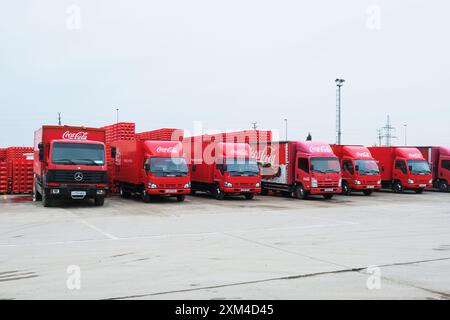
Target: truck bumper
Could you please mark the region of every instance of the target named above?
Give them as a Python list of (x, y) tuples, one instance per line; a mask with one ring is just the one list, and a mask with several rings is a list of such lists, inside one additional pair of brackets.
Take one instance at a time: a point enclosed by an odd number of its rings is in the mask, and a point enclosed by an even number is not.
[(340, 187), (328, 187), (324, 188), (320, 187), (321, 188), (312, 188), (309, 190), (307, 191), (312, 195), (331, 194), (338, 194), (342, 192), (342, 188)]
[(172, 196), (179, 195), (185, 195), (190, 193), (191, 191), (191, 189), (190, 188), (178, 189), (149, 189), (147, 188), (146, 190), (147, 194), (152, 195), (174, 195)]
[(405, 189), (420, 189), (431, 188), (432, 186), (432, 184), (407, 184), (403, 187), (405, 187)]
[(350, 189), (357, 191), (372, 190), (377, 190), (381, 189), (381, 185), (352, 185), (351, 184)]
[(258, 194), (261, 192), (261, 188), (227, 188), (223, 187), (222, 190), (223, 193), (230, 194)]
[(44, 189), (45, 194), (49, 199), (72, 200), (82, 200), (87, 199), (102, 198), (106, 197), (106, 186), (102, 187), (92, 186), (80, 186), (75, 185), (71, 186), (49, 186)]

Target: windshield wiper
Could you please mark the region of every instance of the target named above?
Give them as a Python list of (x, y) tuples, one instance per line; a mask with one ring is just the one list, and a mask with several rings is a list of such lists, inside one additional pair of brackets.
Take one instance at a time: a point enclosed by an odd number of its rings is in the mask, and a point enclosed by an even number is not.
[(53, 163), (56, 164), (61, 164), (63, 163), (76, 164), (72, 161), (74, 160), (68, 159), (59, 159), (57, 160), (53, 160)]
[(76, 160), (85, 161), (90, 163), (94, 165), (102, 165), (100, 164), (99, 164), (93, 160), (91, 159), (74, 159)]

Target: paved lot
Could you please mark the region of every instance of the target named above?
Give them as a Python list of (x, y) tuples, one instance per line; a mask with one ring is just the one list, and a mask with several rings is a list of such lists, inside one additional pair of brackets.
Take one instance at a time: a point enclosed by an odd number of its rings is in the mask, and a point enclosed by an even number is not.
[[(66, 204), (62, 207), (44, 208), (26, 196), (0, 196), (0, 299), (83, 299), (197, 299), (221, 299), (226, 298), (249, 299), (360, 299), (406, 299), (450, 299), (450, 194), (428, 192), (422, 195), (408, 194), (375, 193), (372, 197), (357, 196), (341, 197), (328, 201), (322, 199), (303, 201), (279, 197), (259, 197), (249, 202), (238, 198), (219, 201), (202, 196), (188, 197), (184, 204), (169, 199), (149, 204), (134, 200), (126, 200), (115, 197), (109, 198), (102, 209), (87, 203)], [(67, 267), (77, 265), (81, 271), (81, 289), (69, 290)]]

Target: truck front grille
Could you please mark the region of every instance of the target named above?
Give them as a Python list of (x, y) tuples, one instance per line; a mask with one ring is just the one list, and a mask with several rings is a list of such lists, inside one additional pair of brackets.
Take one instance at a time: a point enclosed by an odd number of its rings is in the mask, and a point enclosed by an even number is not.
[(101, 171), (93, 171), (71, 170), (49, 170), (47, 174), (47, 182), (56, 183), (94, 184), (106, 184), (108, 181), (107, 172)]

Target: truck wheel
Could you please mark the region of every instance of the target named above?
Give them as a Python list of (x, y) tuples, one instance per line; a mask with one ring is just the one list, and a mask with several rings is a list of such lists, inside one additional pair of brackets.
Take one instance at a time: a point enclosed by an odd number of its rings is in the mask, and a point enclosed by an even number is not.
[(52, 200), (48, 198), (45, 194), (45, 192), (43, 192), (42, 197), (42, 202), (44, 207), (51, 207), (52, 205)]
[(342, 194), (345, 195), (350, 195), (351, 191), (349, 186), (347, 182), (343, 181), (342, 184)]
[(250, 200), (254, 198), (254, 194), (245, 194), (244, 197), (245, 195), (245, 199)]
[(217, 200), (223, 200), (224, 198), (224, 193), (221, 191), (219, 186), (216, 186), (214, 190), (214, 195)]
[(373, 191), (374, 190), (364, 190), (363, 193), (364, 195), (368, 196), (372, 195)]
[(332, 194), (324, 194), (323, 197), (327, 200), (328, 200), (332, 199), (334, 195)]
[(443, 192), (447, 192), (449, 191), (448, 187), (448, 183), (445, 181), (443, 180), (438, 183), (438, 187), (439, 191)]
[(128, 198), (130, 195), (130, 193), (126, 191), (125, 190), (123, 186), (124, 185), (120, 185), (119, 189), (119, 193), (122, 198)]
[(268, 195), (269, 190), (265, 188), (261, 188), (261, 190), (260, 194), (264, 196)]
[(176, 197), (178, 202), (183, 202), (185, 199), (185, 195), (177, 195)]
[(293, 193), (293, 197), (297, 198), (298, 199), (305, 199), (307, 198), (307, 194), (302, 185), (297, 185), (294, 189)]
[(149, 203), (151, 199), (150, 195), (148, 194), (147, 193), (145, 189), (142, 192), (142, 199), (145, 203)]
[(395, 181), (393, 184), (392, 188), (395, 193), (403, 193), (404, 189), (400, 182), (399, 181)]
[(42, 200), (42, 196), (37, 190), (36, 185), (34, 185), (33, 194), (33, 201), (40, 201)]
[(103, 197), (97, 197), (99, 198), (95, 198), (94, 201), (95, 206), (103, 206), (104, 204), (105, 198)]
[(192, 189), (191, 188), (190, 193), (191, 195), (195, 195), (196, 194), (196, 190)]
[(422, 194), (424, 190), (423, 188), (418, 188), (420, 189), (416, 189), (414, 190), (416, 194)]

